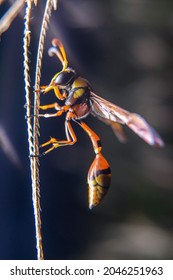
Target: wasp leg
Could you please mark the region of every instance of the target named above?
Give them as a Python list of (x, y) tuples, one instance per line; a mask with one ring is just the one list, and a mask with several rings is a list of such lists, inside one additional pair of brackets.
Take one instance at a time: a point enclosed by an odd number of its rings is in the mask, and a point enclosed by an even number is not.
[(77, 139), (77, 138), (72, 127), (70, 123), (71, 117), (71, 113), (70, 111), (67, 115), (65, 123), (65, 130), (67, 139), (65, 140), (59, 140), (55, 138), (50, 137), (52, 138), (50, 140), (44, 143), (40, 146), (41, 148), (51, 144), (52, 146), (52, 147), (45, 151), (43, 154), (44, 155), (57, 148), (63, 146), (72, 145), (76, 143)]
[[(57, 117), (62, 115), (63, 113), (68, 111), (70, 107), (70, 105), (66, 105), (64, 106), (58, 106), (57, 105), (56, 110), (58, 110), (58, 112), (54, 113), (38, 114), (39, 117), (49, 118), (52, 117)], [(43, 111), (44, 110), (51, 108), (53, 108), (48, 106), (52, 105), (50, 106), (54, 105), (52, 104), (48, 105), (44, 105), (40, 107), (44, 107)]]
[(53, 108), (58, 111), (62, 108), (61, 107), (56, 101), (56, 103), (45, 105), (41, 105), (38, 107), (42, 110), (52, 109)]
[(41, 86), (40, 88), (41, 92), (43, 92), (45, 94), (51, 90), (54, 90), (54, 92), (56, 96), (59, 100), (64, 100), (65, 98), (61, 93), (57, 85), (55, 84), (53, 78), (51, 82), (49, 85), (45, 86)]
[(35, 90), (35, 91), (39, 91), (43, 92), (50, 86), (47, 85), (45, 86), (40, 86), (39, 90)]

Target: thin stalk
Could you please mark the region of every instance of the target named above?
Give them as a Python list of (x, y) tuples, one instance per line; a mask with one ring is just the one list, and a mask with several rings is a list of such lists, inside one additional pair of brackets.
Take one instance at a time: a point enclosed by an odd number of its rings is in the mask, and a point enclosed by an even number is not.
[[(38, 139), (39, 135), (39, 121), (38, 117), (39, 112), (40, 98), (39, 89), (40, 85), (41, 71), (43, 51), (44, 43), (47, 29), (51, 14), (52, 7), (55, 9), (57, 5), (57, 0), (47, 0), (41, 28), (37, 56), (35, 82), (34, 106), (34, 118), (31, 118), (31, 104), (30, 87), (29, 64), (29, 48), (31, 36), (30, 27), (30, 20), (31, 16), (32, 2), (37, 4), (37, 0), (27, 0), (27, 4), (25, 18), (24, 43), (24, 71), (26, 99), (26, 114), (28, 137), (29, 148), (30, 162), (31, 175), (32, 189), (32, 197), (34, 213), (35, 223), (36, 240), (37, 258), (39, 260), (43, 260), (44, 258), (41, 229), (41, 217), (40, 213), (41, 209), (40, 204), (40, 188), (39, 165), (39, 143)], [(33, 125), (31, 124), (33, 119)]]
[[(34, 87), (36, 91), (35, 90), (34, 103), (34, 108), (33, 131), (33, 154), (38, 156), (39, 152), (39, 118), (37, 117), (39, 113), (40, 98), (39, 87), (40, 87), (41, 71), (43, 53), (44, 43), (46, 35), (46, 32), (48, 28), (48, 24), (50, 19), (52, 8), (56, 6), (55, 4), (55, 0), (54, 1), (50, 0), (47, 0), (43, 17), (41, 29), (39, 41), (37, 55), (36, 69), (35, 80), (35, 85)], [(33, 179), (34, 183), (33, 190), (33, 202), (35, 206), (34, 211), (35, 209), (35, 216), (37, 217), (36, 222), (37, 247), (38, 253), (38, 259), (44, 259), (42, 245), (41, 231), (40, 202), (40, 187), (39, 164), (39, 157), (36, 156), (32, 158), (33, 162)]]
[(30, 86), (29, 65), (29, 60), (28, 56), (29, 52), (30, 36), (30, 23), (32, 4), (32, 0), (28, 0), (27, 3), (25, 18), (24, 42), (24, 75), (25, 81), (26, 103), (26, 118), (27, 122), (28, 140), (29, 145), (30, 165), (31, 172), (32, 190), (32, 196), (34, 212), (35, 222), (36, 239), (37, 259), (39, 260), (43, 260), (44, 258), (42, 242), (41, 227), (40, 205), (40, 200), (39, 181), (38, 176), (36, 180), (35, 161), (36, 157), (31, 157), (34, 153), (33, 132), (31, 120), (31, 109)]

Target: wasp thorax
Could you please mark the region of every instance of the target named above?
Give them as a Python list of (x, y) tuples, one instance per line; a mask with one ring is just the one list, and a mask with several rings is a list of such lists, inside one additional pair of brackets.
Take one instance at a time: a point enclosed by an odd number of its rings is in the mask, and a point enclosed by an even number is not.
[(73, 80), (76, 76), (76, 72), (72, 69), (70, 68), (68, 68), (64, 71), (60, 72), (57, 76), (54, 81), (56, 85), (66, 85), (73, 81)]

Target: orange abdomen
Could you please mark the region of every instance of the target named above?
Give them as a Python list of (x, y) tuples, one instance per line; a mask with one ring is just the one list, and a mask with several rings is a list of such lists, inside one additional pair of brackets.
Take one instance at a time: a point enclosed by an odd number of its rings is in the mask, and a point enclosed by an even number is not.
[(111, 181), (111, 172), (110, 167), (108, 163), (101, 153), (98, 153), (95, 158), (89, 170), (88, 177), (88, 192), (89, 208), (92, 209), (93, 207), (99, 205), (102, 200), (106, 194), (110, 185)]

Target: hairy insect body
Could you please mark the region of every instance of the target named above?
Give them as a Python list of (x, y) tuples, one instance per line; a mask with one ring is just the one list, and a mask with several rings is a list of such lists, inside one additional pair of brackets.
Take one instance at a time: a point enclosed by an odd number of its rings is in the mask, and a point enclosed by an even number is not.
[(111, 126), (115, 134), (121, 142), (125, 142), (126, 138), (121, 125), (126, 125), (145, 141), (150, 145), (158, 147), (164, 146), (164, 143), (158, 134), (139, 114), (131, 113), (104, 99), (95, 94), (87, 80), (77, 75), (76, 71), (69, 67), (68, 67), (68, 62), (64, 48), (62, 44), (58, 39), (54, 39), (52, 42), (53, 47), (48, 50), (51, 55), (56, 54), (58, 58), (61, 62), (63, 67), (62, 70), (55, 75), (48, 86), (42, 86), (41, 90), (44, 94), (51, 90), (54, 90), (55, 96), (60, 100), (64, 100), (65, 106), (60, 106), (57, 102), (52, 104), (40, 106), (40, 109), (45, 110), (53, 108), (56, 110), (56, 113), (50, 114), (41, 114), (38, 116), (49, 117), (57, 117), (66, 112), (65, 128), (67, 140), (59, 140), (55, 138), (52, 138), (48, 141), (42, 144), (41, 148), (51, 144), (51, 147), (42, 154), (45, 154), (61, 146), (72, 145), (76, 143), (77, 138), (71, 124), (71, 120), (72, 120), (79, 124), (88, 135), (92, 143), (95, 156), (95, 158), (88, 172), (88, 193), (89, 207), (90, 209), (97, 205), (101, 202), (108, 190), (111, 180), (111, 172), (109, 164), (102, 154), (102, 145), (99, 136), (81, 120), (87, 117), (90, 113), (98, 118), (106, 124)]

